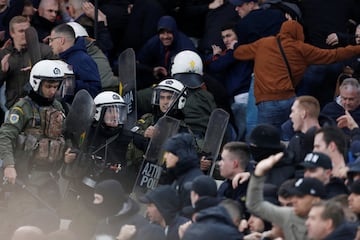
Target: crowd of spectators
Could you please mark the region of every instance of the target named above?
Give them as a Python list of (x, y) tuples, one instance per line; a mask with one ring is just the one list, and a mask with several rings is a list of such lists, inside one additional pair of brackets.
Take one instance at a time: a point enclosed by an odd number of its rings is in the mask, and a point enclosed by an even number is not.
[[(90, 209), (95, 211), (99, 220), (93, 233), (94, 239), (170, 239), (287, 239), (356, 239), (360, 239), (360, 130), (360, 1), (292, 0), (113, 0), (99, 1), (61, 0), (12, 0), (8, 2), (0, 0), (0, 57), (1, 61), (0, 82), (3, 91), (0, 100), (3, 115), (18, 100), (27, 94), (30, 72), (33, 65), (33, 48), (38, 48), (40, 59), (60, 59), (70, 65), (74, 78), (72, 95), (64, 96), (62, 104), (71, 104), (75, 93), (85, 88), (93, 98), (105, 90), (119, 91), (124, 80), (116, 78), (122, 70), (117, 58), (126, 48), (133, 48), (135, 53), (136, 79), (139, 116), (154, 111), (152, 96), (158, 84), (165, 80), (179, 80), (187, 91), (178, 91), (186, 101), (178, 110), (188, 133), (180, 133), (166, 140), (163, 146), (167, 179), (159, 186), (138, 199), (133, 199), (117, 180), (104, 180), (94, 187), (94, 200), (89, 199)], [(201, 150), (210, 114), (218, 106), (229, 113), (230, 117), (215, 171), (221, 183), (218, 187), (212, 177), (204, 176), (211, 164), (199, 166), (208, 160)], [(21, 226), (13, 233), (12, 240), (33, 239), (84, 239), (69, 230), (52, 229), (46, 232), (43, 226)], [(29, 27), (35, 28), (39, 44), (31, 44), (26, 32)], [(146, 204), (146, 219), (141, 215), (141, 204)], [(166, 108), (160, 115), (170, 111)], [(144, 137), (149, 139), (144, 128)]]

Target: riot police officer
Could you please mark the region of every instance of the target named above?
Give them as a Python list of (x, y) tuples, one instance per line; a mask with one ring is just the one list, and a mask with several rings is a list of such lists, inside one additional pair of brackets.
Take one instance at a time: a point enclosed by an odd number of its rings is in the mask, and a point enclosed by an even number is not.
[[(203, 64), (201, 58), (195, 51), (185, 50), (180, 52), (175, 56), (171, 70), (171, 74), (173, 78), (183, 83), (188, 89), (188, 95), (186, 104), (183, 110), (185, 123), (190, 127), (197, 140), (197, 144), (202, 147), (202, 143), (207, 127), (208, 122), (212, 111), (217, 107), (212, 93), (206, 90), (203, 77)], [(218, 91), (220, 91), (219, 87)]]
[(98, 221), (97, 216), (92, 213), (92, 205), (89, 200), (93, 199), (94, 188), (98, 182), (105, 180), (112, 179), (121, 182), (123, 187), (126, 192), (131, 192), (136, 176), (136, 172), (132, 172), (127, 163), (125, 158), (128, 145), (132, 138), (132, 133), (128, 130), (124, 129), (123, 126), (127, 119), (127, 106), (122, 97), (117, 93), (110, 91), (105, 91), (98, 94), (94, 99), (96, 109), (93, 121), (88, 134), (83, 152), (78, 153), (74, 164), (78, 164), (78, 167), (85, 171), (74, 171), (81, 174), (71, 179), (68, 196), (66, 200), (66, 207), (64, 215), (70, 214), (72, 222), (69, 228), (84, 239), (90, 239)]
[[(130, 144), (128, 149), (127, 156), (128, 162), (132, 165), (134, 169), (139, 169), (149, 141), (154, 134), (155, 128), (154, 126), (159, 119), (159, 118), (163, 116), (173, 102), (177, 101), (167, 115), (180, 120), (185, 119), (182, 110), (186, 103), (187, 93), (182, 91), (185, 87), (181, 82), (174, 79), (166, 79), (162, 81), (154, 88), (151, 100), (152, 108), (152, 112), (144, 114), (137, 122), (135, 126), (131, 130), (134, 134), (134, 139)], [(180, 122), (180, 131), (190, 132), (189, 130), (183, 121)], [(179, 94), (183, 94), (180, 97)]]
[(62, 130), (65, 117), (62, 106), (55, 98), (56, 91), (58, 90), (64, 78), (64, 73), (58, 61), (52, 60), (43, 60), (35, 64), (31, 70), (29, 82), (32, 89), (29, 94), (14, 104), (0, 129), (0, 159), (2, 160), (3, 174), (3, 179), (10, 184), (23, 183), (9, 186), (11, 192), (8, 203), (9, 215), (8, 223), (23, 215), (29, 214), (35, 209), (46, 206), (57, 207), (61, 198), (59, 187), (57, 182), (58, 178), (57, 172), (62, 164), (65, 156), (65, 158), (71, 158), (68, 154), (64, 154), (66, 145)]
[(132, 185), (133, 184), (129, 182), (131, 177), (126, 175), (127, 170), (126, 153), (127, 147), (132, 138), (132, 135), (130, 131), (124, 129), (123, 126), (127, 119), (127, 105), (121, 96), (117, 93), (110, 91), (106, 91), (97, 95), (94, 100), (96, 107), (96, 112), (94, 116), (94, 121), (89, 132), (88, 144), (86, 152), (91, 159), (91, 165), (88, 174), (81, 181), (88, 186), (93, 187), (95, 186), (96, 182), (107, 179), (116, 179), (121, 182), (125, 189), (129, 192)]

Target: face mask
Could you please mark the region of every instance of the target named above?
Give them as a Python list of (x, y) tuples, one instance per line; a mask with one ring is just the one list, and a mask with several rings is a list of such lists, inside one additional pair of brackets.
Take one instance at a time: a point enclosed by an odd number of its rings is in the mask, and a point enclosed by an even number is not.
[(121, 209), (123, 207), (118, 203), (107, 203), (105, 200), (103, 203), (97, 204), (93, 204), (89, 205), (89, 209), (97, 216), (100, 218), (103, 218), (116, 215)]
[(260, 148), (252, 146), (250, 146), (250, 151), (253, 157), (253, 159), (257, 162), (258, 162), (264, 159), (269, 157), (270, 155), (275, 154), (281, 151), (278, 149)]

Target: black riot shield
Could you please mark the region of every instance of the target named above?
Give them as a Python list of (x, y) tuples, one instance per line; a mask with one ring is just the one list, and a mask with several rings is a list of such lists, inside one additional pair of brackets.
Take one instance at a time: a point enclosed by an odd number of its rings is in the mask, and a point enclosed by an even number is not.
[(177, 133), (180, 125), (180, 120), (170, 117), (166, 116), (159, 119), (155, 126), (156, 130), (157, 130), (155, 136), (151, 139), (145, 154), (143, 162), (139, 172), (136, 179), (136, 182), (133, 189), (133, 193), (137, 196), (144, 194), (148, 190), (156, 188), (162, 172), (163, 158), (163, 153), (162, 146), (167, 139), (173, 135)]
[(31, 66), (34, 66), (37, 62), (41, 60), (41, 54), (39, 41), (37, 32), (34, 27), (30, 27), (25, 30), (25, 36), (27, 44), (31, 62)]
[(215, 163), (219, 153), (225, 132), (228, 124), (229, 118), (229, 113), (228, 113), (222, 109), (218, 108), (212, 111), (207, 127), (207, 130), (205, 134), (204, 142), (202, 152), (206, 155), (208, 159), (212, 159), (212, 163), (210, 171), (207, 174), (212, 175), (215, 167)]
[(135, 53), (132, 48), (128, 48), (121, 53), (118, 58), (119, 76), (120, 81), (119, 88), (119, 93), (127, 104), (128, 106), (128, 117), (126, 123), (124, 124), (124, 128), (130, 130), (135, 124), (137, 120), (137, 112), (136, 89), (136, 66)]
[[(65, 136), (71, 140), (73, 148), (79, 150), (79, 153), (81, 153), (84, 147), (85, 143), (91, 123), (92, 123), (95, 112), (95, 104), (92, 97), (86, 90), (83, 89), (76, 93), (68, 114), (65, 121)], [(77, 177), (78, 168), (80, 168), (79, 158), (78, 156), (77, 160), (69, 164), (65, 164), (62, 173), (64, 178), (72, 178)]]

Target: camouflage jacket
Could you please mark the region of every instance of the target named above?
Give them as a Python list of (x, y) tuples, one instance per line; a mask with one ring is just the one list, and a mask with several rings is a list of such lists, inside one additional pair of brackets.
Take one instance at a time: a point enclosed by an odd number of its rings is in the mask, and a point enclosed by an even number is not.
[[(40, 138), (43, 136), (46, 131), (46, 127), (43, 123), (44, 114), (41, 114), (51, 107), (64, 113), (61, 103), (56, 100), (49, 106), (39, 106), (28, 97), (25, 97), (16, 102), (10, 110), (8, 115), (0, 129), (0, 159), (3, 160), (3, 166), (16, 164), (15, 155), (15, 150), (17, 146), (17, 142), (19, 135), (23, 134), (29, 130), (34, 130), (41, 135)], [(39, 137), (38, 134), (33, 134), (37, 137)], [(57, 137), (62, 138), (62, 135)], [(54, 139), (58, 139), (55, 136)]]

